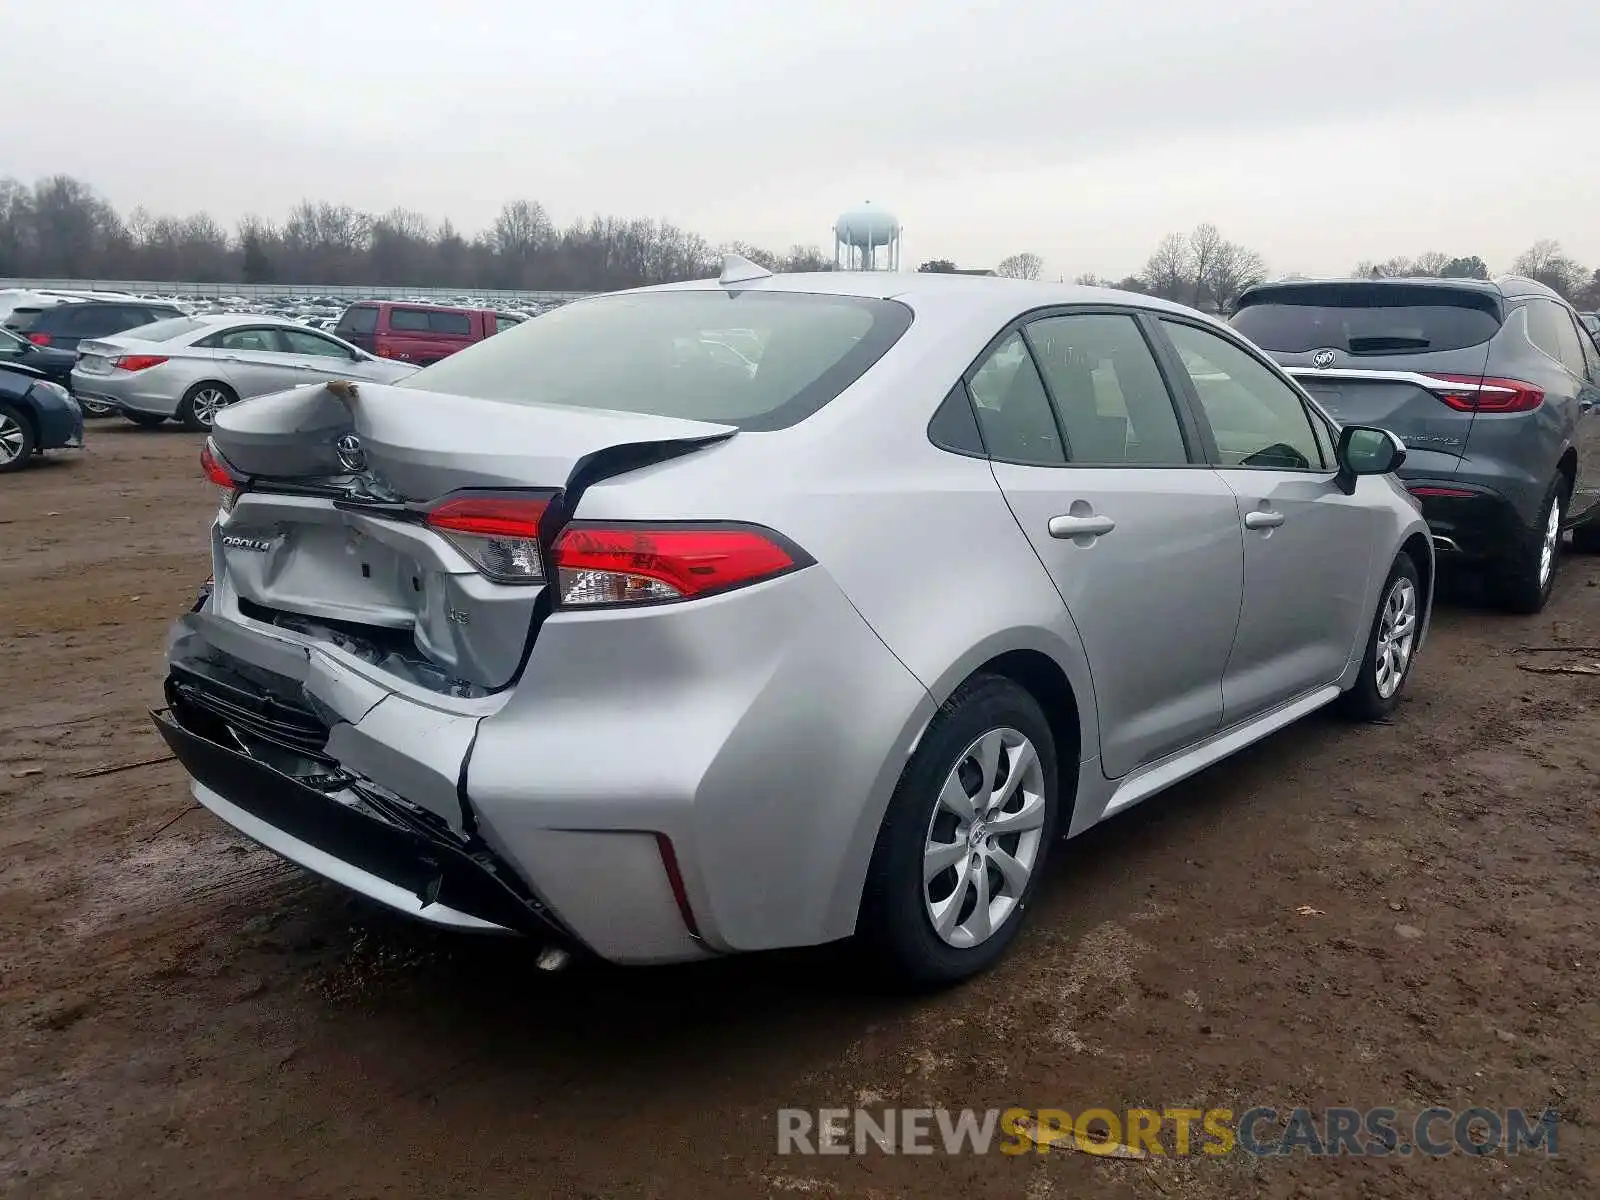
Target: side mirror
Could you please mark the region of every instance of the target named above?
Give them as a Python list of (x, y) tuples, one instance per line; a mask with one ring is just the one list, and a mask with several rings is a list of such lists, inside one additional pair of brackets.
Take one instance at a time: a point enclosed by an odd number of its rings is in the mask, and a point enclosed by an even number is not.
[(1357, 477), (1387, 474), (1397, 470), (1405, 463), (1407, 453), (1403, 441), (1390, 431), (1376, 427), (1347, 426), (1341, 432), (1336, 451), (1338, 470), (1337, 483), (1346, 494), (1353, 494)]

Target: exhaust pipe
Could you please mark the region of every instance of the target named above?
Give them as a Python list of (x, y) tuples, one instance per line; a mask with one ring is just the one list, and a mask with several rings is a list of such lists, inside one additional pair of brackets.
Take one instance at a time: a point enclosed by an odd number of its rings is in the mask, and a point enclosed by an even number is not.
[(571, 960), (571, 955), (567, 950), (554, 946), (547, 946), (540, 952), (536, 961), (536, 965), (539, 970), (549, 972), (559, 971), (568, 966)]

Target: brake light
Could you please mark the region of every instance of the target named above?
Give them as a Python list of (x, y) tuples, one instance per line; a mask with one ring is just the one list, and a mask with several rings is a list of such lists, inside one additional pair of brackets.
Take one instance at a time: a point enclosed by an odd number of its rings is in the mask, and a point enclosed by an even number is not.
[(39, 346), (49, 346), (53, 338), (48, 333), (31, 333), (26, 336), (30, 342)]
[(545, 576), (539, 542), (539, 526), (552, 497), (549, 493), (522, 495), (460, 495), (444, 500), (426, 513), (425, 524), (438, 531), (486, 577), (499, 583), (520, 584), (543, 582)]
[(123, 355), (112, 360), (113, 367), (131, 372), (143, 371), (168, 362), (167, 356), (148, 355)]
[(1436, 397), (1451, 408), (1462, 412), (1493, 413), (1515, 413), (1531, 411), (1539, 406), (1545, 397), (1542, 389), (1518, 380), (1467, 375), (1435, 374), (1428, 377), (1435, 382), (1429, 385)]
[(568, 526), (553, 547), (559, 585), (558, 604), (568, 608), (657, 603), (688, 599), (753, 584), (808, 564), (811, 560), (770, 531), (753, 526), (729, 524), (703, 525), (640, 525), (628, 526)]
[(234, 473), (231, 467), (216, 449), (211, 439), (207, 438), (202, 448), (201, 457), (202, 470), (207, 479), (224, 491), (222, 502), (224, 511), (231, 511), (245, 485), (245, 481)]

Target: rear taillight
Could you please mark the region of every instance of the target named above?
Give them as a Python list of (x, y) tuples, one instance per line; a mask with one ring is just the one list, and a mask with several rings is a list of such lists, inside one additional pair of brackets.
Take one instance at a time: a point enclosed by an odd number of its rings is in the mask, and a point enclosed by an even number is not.
[(52, 339), (51, 335), (44, 333), (30, 333), (26, 336), (30, 342), (39, 346), (47, 346), (51, 344)]
[(1543, 390), (1525, 382), (1511, 379), (1467, 375), (1431, 374), (1429, 388), (1439, 400), (1457, 411), (1485, 413), (1516, 413), (1530, 411), (1539, 407), (1544, 398)]
[(201, 459), (202, 470), (207, 479), (224, 491), (222, 504), (225, 511), (231, 511), (245, 485), (244, 479), (236, 474), (231, 467), (216, 449), (209, 437), (202, 448)]
[(701, 525), (572, 525), (563, 531), (553, 546), (559, 588), (558, 605), (569, 608), (659, 603), (689, 599), (752, 584), (791, 571), (811, 561), (771, 531), (752, 526), (720, 523)]
[(112, 367), (131, 372), (143, 371), (165, 363), (169, 360), (166, 356), (149, 355), (126, 355), (117, 357), (112, 360)]
[(425, 524), (441, 533), (483, 575), (498, 583), (526, 584), (543, 582), (545, 577), (539, 542), (539, 526), (552, 498), (548, 492), (521, 496), (512, 495), (456, 496), (444, 500), (425, 513)]

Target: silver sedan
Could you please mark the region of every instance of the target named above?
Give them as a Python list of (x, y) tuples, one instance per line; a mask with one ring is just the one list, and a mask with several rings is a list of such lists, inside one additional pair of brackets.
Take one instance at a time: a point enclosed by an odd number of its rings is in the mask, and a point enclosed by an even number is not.
[(417, 367), (378, 358), (338, 338), (288, 320), (250, 313), (175, 318), (136, 328), (116, 336), (80, 343), (80, 357), (72, 375), (73, 392), (85, 401), (108, 405), (139, 425), (154, 426), (174, 418), (192, 430), (208, 430), (218, 410), (253, 396), (341, 378), (391, 384), (415, 372)]

